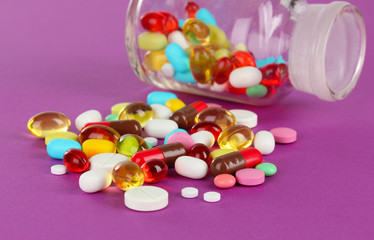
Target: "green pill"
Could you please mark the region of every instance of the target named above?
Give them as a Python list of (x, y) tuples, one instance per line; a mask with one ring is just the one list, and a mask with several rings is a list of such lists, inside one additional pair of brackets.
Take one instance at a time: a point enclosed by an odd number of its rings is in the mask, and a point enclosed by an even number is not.
[(277, 172), (277, 168), (274, 164), (270, 163), (262, 163), (258, 165), (255, 168), (264, 172), (266, 177), (272, 176)]
[(144, 50), (155, 51), (159, 51), (164, 49), (167, 45), (167, 39), (165, 35), (160, 33), (156, 33), (146, 32), (139, 35), (138, 40), (138, 45), (140, 49)]
[(105, 121), (113, 121), (118, 120), (118, 114), (108, 114), (110, 115), (106, 116)]
[(263, 84), (259, 84), (251, 87), (248, 87), (246, 91), (247, 96), (253, 98), (259, 98), (263, 97), (267, 94), (267, 90), (266, 86), (262, 85)]
[(118, 145), (118, 152), (125, 155), (126, 156), (131, 157), (137, 152), (138, 152), (139, 147), (139, 143), (137, 139), (135, 137), (131, 136), (128, 136), (122, 140)]

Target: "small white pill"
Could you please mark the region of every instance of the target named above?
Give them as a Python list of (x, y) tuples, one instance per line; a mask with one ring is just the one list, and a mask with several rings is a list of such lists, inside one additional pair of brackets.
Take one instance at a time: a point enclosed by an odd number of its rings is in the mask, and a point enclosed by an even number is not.
[(242, 109), (235, 109), (231, 110), (228, 110), (235, 116), (236, 120), (236, 125), (244, 125), (250, 128), (252, 128), (256, 127), (258, 122), (258, 118), (257, 114), (251, 111)]
[(94, 169), (86, 172), (81, 175), (79, 179), (79, 185), (82, 191), (86, 192), (87, 193), (92, 193), (100, 191), (110, 186), (110, 185), (112, 181), (112, 174), (107, 171), (108, 170), (97, 168), (99, 169)]
[(254, 143), (254, 147), (260, 151), (262, 153), (260, 154), (266, 155), (270, 154), (274, 151), (275, 145), (275, 139), (272, 133), (268, 131), (260, 131), (255, 134)]
[(130, 189), (124, 193), (124, 202), (125, 206), (133, 210), (140, 211), (154, 211), (159, 210), (165, 208), (168, 204), (168, 192), (162, 188), (151, 186), (142, 186)]
[(175, 162), (175, 166), (174, 167), (177, 173), (182, 176), (193, 179), (199, 179), (204, 178), (207, 174), (208, 170), (208, 166), (206, 162), (200, 159), (194, 157), (186, 156), (182, 156), (178, 158), (177, 158)]
[(198, 197), (198, 189), (193, 187), (186, 187), (182, 189), (181, 192), (182, 197), (187, 198), (194, 198)]
[(153, 119), (169, 119), (169, 118), (172, 113), (172, 111), (167, 107), (163, 105), (159, 104), (152, 104), (149, 106), (151, 106), (153, 113)]
[(150, 143), (153, 147), (157, 146), (158, 142), (158, 139), (153, 137), (147, 137), (143, 139), (145, 140), (145, 141)]
[(52, 166), (51, 167), (51, 173), (54, 175), (63, 175), (67, 173), (67, 169), (65, 165), (57, 164)]
[(220, 193), (212, 191), (204, 193), (204, 201), (209, 202), (217, 202), (221, 200), (221, 196)]
[(109, 172), (112, 173), (114, 166), (120, 162), (125, 161), (129, 161), (128, 157), (122, 154), (114, 153), (103, 153), (92, 156), (89, 160), (90, 162), (90, 169), (105, 169)]
[(188, 48), (190, 46), (184, 35), (181, 31), (175, 30), (177, 31), (174, 31), (168, 35), (168, 42), (171, 43), (176, 43), (182, 47), (184, 49)]
[(148, 136), (158, 138), (165, 138), (168, 134), (174, 130), (178, 129), (178, 126), (176, 122), (168, 119), (154, 119), (149, 121), (148, 121), (145, 126), (144, 129)]
[(207, 131), (199, 131), (191, 135), (192, 138), (195, 144), (200, 143), (204, 144), (205, 145), (209, 148), (210, 148), (214, 145), (215, 141), (214, 135), (211, 132)]
[(89, 110), (80, 114), (75, 120), (75, 125), (78, 131), (82, 131), (81, 130), (87, 123), (94, 122), (101, 122), (102, 120), (102, 116), (100, 112), (96, 110)]
[(175, 73), (175, 71), (173, 67), (170, 63), (165, 63), (161, 68), (161, 72), (165, 75), (163, 76), (169, 77), (173, 77)]
[(261, 82), (262, 78), (262, 74), (260, 70), (255, 67), (246, 66), (248, 67), (244, 67), (238, 68), (236, 69), (231, 72), (229, 77), (229, 81), (232, 86), (236, 88), (245, 88), (257, 85)]

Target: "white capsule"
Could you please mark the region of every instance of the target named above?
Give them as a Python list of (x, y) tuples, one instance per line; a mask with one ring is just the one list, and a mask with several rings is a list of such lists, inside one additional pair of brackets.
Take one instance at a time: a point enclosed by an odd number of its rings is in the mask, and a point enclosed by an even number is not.
[(163, 76), (169, 77), (173, 77), (175, 73), (174, 67), (169, 63), (165, 63), (165, 65), (164, 63), (161, 69), (161, 72), (165, 75)]
[(210, 148), (214, 145), (215, 141), (215, 137), (214, 136), (211, 132), (207, 131), (199, 131), (191, 135), (192, 138), (195, 144), (200, 143), (204, 144), (205, 145), (209, 148)]
[(92, 193), (100, 191), (110, 186), (110, 185), (112, 181), (112, 175), (107, 170), (103, 169), (93, 169), (82, 174), (79, 179), (79, 185), (82, 191), (83, 191), (87, 193)]
[(149, 121), (148, 121), (145, 126), (144, 129), (148, 136), (158, 138), (164, 138), (171, 132), (176, 129), (178, 129), (178, 126), (176, 122), (168, 119), (154, 119)]
[(208, 166), (206, 162), (200, 159), (194, 157), (186, 156), (182, 156), (178, 158), (177, 159), (174, 167), (177, 173), (182, 176), (193, 179), (200, 179), (205, 177), (208, 171)]
[(80, 114), (75, 120), (75, 125), (78, 131), (81, 131), (84, 126), (88, 123), (93, 122), (101, 122), (102, 120), (102, 116), (100, 112), (96, 110), (89, 110)]
[(55, 164), (57, 165), (53, 165), (51, 168), (51, 173), (54, 175), (63, 175), (67, 173), (67, 169), (65, 165), (59, 164)]
[(167, 107), (163, 105), (159, 104), (152, 104), (149, 106), (151, 106), (153, 113), (153, 119), (169, 119), (169, 118), (172, 113), (172, 111)]
[(154, 147), (157, 146), (158, 142), (158, 139), (153, 137), (147, 137), (143, 139), (145, 140), (145, 141), (149, 143)]
[(176, 43), (182, 47), (184, 49), (188, 48), (190, 46), (184, 35), (181, 31), (175, 30), (177, 31), (174, 31), (168, 35), (168, 43)]
[(89, 160), (90, 162), (90, 169), (105, 169), (109, 172), (111, 173), (115, 165), (123, 161), (129, 161), (129, 158), (126, 156), (122, 154), (112, 153), (103, 153), (92, 156)]
[(260, 84), (260, 83), (262, 79), (262, 74), (260, 70), (255, 67), (254, 67), (246, 66), (248, 67), (244, 67), (238, 68), (236, 69), (231, 72), (229, 77), (229, 81), (232, 86), (236, 88), (245, 88), (253, 86)]
[(248, 110), (240, 109), (232, 109), (234, 110), (229, 110), (235, 117), (236, 121), (236, 125), (244, 125), (250, 128), (253, 128), (257, 126), (258, 120), (258, 115), (253, 112)]
[(275, 147), (275, 141), (274, 137), (272, 133), (268, 131), (260, 131), (255, 134), (254, 143), (254, 147), (260, 151), (262, 155), (267, 155), (273, 152)]

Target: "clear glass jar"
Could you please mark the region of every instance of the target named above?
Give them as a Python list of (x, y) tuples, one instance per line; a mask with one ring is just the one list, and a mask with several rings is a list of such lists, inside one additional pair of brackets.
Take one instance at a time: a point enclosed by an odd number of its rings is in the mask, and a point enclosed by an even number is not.
[[(276, 103), (295, 89), (312, 94), (323, 100), (332, 101), (343, 99), (352, 91), (356, 84), (362, 69), (366, 46), (366, 32), (362, 16), (356, 7), (346, 2), (333, 2), (329, 4), (307, 4), (305, 0), (250, 0), (246, 1), (234, 0), (195, 0), (199, 7), (208, 9), (215, 18), (218, 27), (225, 32), (228, 40), (231, 44), (228, 49), (232, 54), (236, 44), (244, 44), (250, 53), (252, 53), (263, 76), (260, 85), (266, 86), (266, 94), (249, 94), (244, 88), (232, 91), (229, 80), (224, 87), (216, 88), (213, 82), (206, 84), (186, 83), (175, 80), (173, 76), (167, 77), (164, 72), (151, 70), (145, 62), (146, 51), (139, 48), (138, 38), (142, 33), (147, 31), (141, 25), (141, 17), (150, 12), (166, 11), (175, 16), (178, 20), (185, 19), (185, 6), (188, 1), (180, 0), (157, 0), (151, 1), (131, 0), (128, 9), (126, 27), (126, 45), (129, 61), (137, 76), (143, 81), (161, 88), (179, 91), (254, 105), (266, 105)], [(197, 44), (189, 42), (193, 49)], [(206, 42), (197, 45), (207, 46)]]

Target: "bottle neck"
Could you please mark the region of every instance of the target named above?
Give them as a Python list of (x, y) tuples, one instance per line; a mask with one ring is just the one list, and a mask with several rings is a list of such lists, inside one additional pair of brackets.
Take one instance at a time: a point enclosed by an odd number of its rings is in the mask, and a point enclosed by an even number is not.
[(329, 101), (334, 101), (344, 99), (354, 88), (361, 72), (364, 60), (366, 45), (366, 34), (363, 19), (358, 9), (354, 6), (346, 2), (333, 2), (329, 4), (313, 4), (304, 6), (302, 11), (296, 16), (296, 24), (292, 35), (289, 54), (289, 65), (290, 79), (293, 86), (298, 90), (315, 95), (321, 99)]

